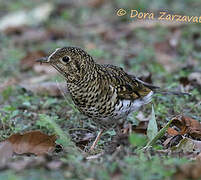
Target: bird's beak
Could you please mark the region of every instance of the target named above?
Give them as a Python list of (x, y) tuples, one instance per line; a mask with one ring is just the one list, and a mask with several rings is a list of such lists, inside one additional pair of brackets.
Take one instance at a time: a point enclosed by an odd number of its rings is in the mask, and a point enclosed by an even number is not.
[(41, 64), (44, 63), (49, 63), (49, 61), (48, 57), (43, 57), (41, 58), (36, 60), (36, 62), (40, 62)]

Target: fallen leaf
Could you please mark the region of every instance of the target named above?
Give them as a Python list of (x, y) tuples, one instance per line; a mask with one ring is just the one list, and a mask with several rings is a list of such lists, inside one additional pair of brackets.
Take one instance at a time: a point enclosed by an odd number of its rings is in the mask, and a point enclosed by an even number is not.
[(13, 150), (16, 154), (25, 154), (29, 153), (37, 155), (42, 155), (51, 152), (55, 149), (55, 145), (56, 136), (54, 135), (49, 136), (37, 130), (35, 131), (33, 131), (27, 132), (23, 134), (19, 134), (19, 133), (11, 135), (5, 142), (7, 142), (11, 143)]
[(174, 129), (169, 127), (167, 131), (167, 133), (171, 136), (175, 136), (179, 134), (179, 132)]
[(135, 133), (139, 133), (146, 134), (147, 131), (148, 121), (141, 121), (136, 127), (135, 125), (133, 129), (132, 129)]
[(180, 130), (179, 134), (183, 135), (186, 134), (190, 135), (192, 137), (198, 139), (196, 138), (201, 139), (201, 123), (196, 120), (186, 116), (178, 116), (174, 118), (173, 119), (172, 124), (179, 128)]
[(179, 144), (179, 142), (184, 138), (180, 135), (177, 135), (170, 137), (166, 139), (163, 143), (163, 145), (167, 148), (175, 146), (178, 144)]
[(193, 140), (189, 138), (184, 137), (179, 143), (178, 145), (172, 147), (171, 150), (173, 152), (184, 152), (182, 153), (191, 152), (197, 152), (195, 151), (201, 152), (201, 141)]

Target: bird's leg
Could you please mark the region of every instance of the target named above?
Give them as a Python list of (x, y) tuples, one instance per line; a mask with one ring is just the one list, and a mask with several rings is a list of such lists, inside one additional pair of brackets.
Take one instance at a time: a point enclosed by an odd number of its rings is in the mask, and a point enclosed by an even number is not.
[(116, 131), (117, 135), (121, 135), (122, 133), (122, 129), (120, 124), (118, 124), (115, 128), (115, 133)]
[(103, 134), (103, 130), (101, 129), (96, 137), (96, 138), (89, 150), (89, 151), (93, 151), (95, 147), (100, 139), (101, 135)]
[(125, 125), (123, 129), (123, 132), (121, 133), (125, 134), (129, 133), (130, 135), (132, 132), (132, 125), (133, 124), (129, 123)]

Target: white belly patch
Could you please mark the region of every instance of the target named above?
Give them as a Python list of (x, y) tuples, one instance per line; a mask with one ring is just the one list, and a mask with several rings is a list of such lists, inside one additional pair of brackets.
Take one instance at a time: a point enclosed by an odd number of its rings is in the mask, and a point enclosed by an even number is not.
[(137, 111), (141, 106), (149, 103), (149, 101), (150, 103), (152, 98), (153, 92), (152, 90), (149, 94), (142, 98), (134, 100), (135, 101), (125, 100), (121, 100), (115, 107), (115, 114), (120, 118), (124, 116), (127, 116), (129, 113)]

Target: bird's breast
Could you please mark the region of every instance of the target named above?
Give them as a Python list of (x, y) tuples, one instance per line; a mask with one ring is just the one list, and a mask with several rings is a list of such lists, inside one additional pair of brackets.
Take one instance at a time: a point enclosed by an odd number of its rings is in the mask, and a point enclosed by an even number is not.
[(79, 86), (68, 84), (68, 88), (75, 104), (81, 112), (90, 117), (95, 118), (101, 118), (99, 119), (105, 118), (112, 115), (112, 114), (115, 109), (115, 105), (117, 101), (117, 94), (115, 89), (106, 84), (103, 84), (93, 81), (91, 82), (85, 83)]

